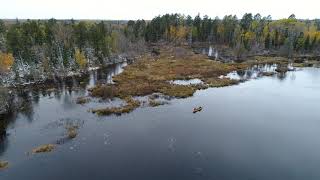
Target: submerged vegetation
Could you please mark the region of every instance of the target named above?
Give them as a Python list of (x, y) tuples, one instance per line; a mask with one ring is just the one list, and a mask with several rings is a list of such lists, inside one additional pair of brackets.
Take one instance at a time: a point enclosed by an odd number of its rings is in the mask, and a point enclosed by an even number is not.
[(34, 148), (32, 151), (32, 153), (41, 153), (50, 152), (54, 150), (55, 146), (56, 145), (50, 144), (46, 144), (48, 145), (44, 145)]
[(151, 107), (155, 107), (163, 105), (168, 104), (168, 102), (158, 100), (150, 99), (149, 100), (149, 104)]
[(76, 103), (79, 104), (85, 104), (89, 102), (91, 100), (87, 97), (79, 97), (76, 99)]
[(134, 110), (135, 109), (140, 106), (140, 102), (137, 100), (135, 100), (131, 97), (127, 97), (124, 99), (126, 103), (127, 104), (120, 107), (114, 107), (99, 109), (92, 110), (92, 112), (97, 114), (98, 115), (112, 115), (110, 114), (120, 115), (124, 113), (128, 113)]
[(0, 170), (3, 169), (7, 168), (9, 166), (9, 162), (5, 161), (0, 161)]
[(77, 135), (78, 134), (77, 131), (78, 128), (76, 127), (68, 127), (67, 130), (67, 135), (69, 139), (74, 139)]
[(65, 128), (66, 130), (66, 134), (68, 139), (74, 139), (78, 134), (79, 125), (75, 124), (76, 123), (71, 121), (71, 124), (70, 122), (66, 124)]

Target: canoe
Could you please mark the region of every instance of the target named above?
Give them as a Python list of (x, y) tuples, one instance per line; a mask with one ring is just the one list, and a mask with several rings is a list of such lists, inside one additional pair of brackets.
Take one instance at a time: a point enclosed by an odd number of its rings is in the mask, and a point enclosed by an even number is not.
[(202, 111), (202, 107), (197, 107), (199, 108), (195, 108), (193, 109), (193, 113), (196, 113)]

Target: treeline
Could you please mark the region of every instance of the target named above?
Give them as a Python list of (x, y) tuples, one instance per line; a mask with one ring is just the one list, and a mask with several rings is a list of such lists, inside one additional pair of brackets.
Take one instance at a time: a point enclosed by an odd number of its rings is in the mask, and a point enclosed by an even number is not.
[(24, 71), (28, 71), (27, 73), (32, 75), (39, 74), (39, 75), (57, 73), (67, 73), (71, 71), (75, 71), (86, 68), (90, 66), (97, 66), (102, 65), (111, 61), (113, 56), (127, 51), (136, 40), (132, 39), (126, 24), (110, 22), (80, 21), (68, 20), (64, 21), (60, 21), (53, 19), (48, 20), (31, 20), (11, 22), (5, 22), (0, 19), (0, 73), (10, 70), (10, 68), (20, 75)]
[(233, 15), (226, 16), (222, 19), (216, 18), (212, 19), (207, 16), (201, 17), (199, 15), (194, 18), (178, 14), (168, 14), (154, 18), (146, 27), (145, 32), (145, 40), (152, 42), (157, 42), (161, 40), (169, 41), (177, 43), (186, 42), (190, 44), (196, 42), (208, 42), (217, 45), (225, 45), (233, 49), (236, 55), (240, 55), (247, 52), (256, 52), (264, 50), (274, 51), (286, 55), (291, 56), (295, 53), (309, 53), (319, 51), (320, 45), (320, 20), (297, 20), (294, 14), (286, 19), (272, 20), (271, 16), (263, 17), (259, 14), (254, 15), (250, 13), (247, 13), (240, 19)]

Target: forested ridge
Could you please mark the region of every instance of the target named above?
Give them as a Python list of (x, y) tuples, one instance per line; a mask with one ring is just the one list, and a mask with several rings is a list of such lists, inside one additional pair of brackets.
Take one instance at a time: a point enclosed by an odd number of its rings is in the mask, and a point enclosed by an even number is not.
[(62, 74), (84, 70), (90, 67), (100, 66), (111, 62), (120, 55), (137, 54), (142, 53), (150, 43), (166, 42), (176, 45), (192, 45), (198, 43), (204, 43), (229, 49), (233, 56), (239, 58), (246, 54), (269, 53), (276, 53), (283, 56), (290, 57), (301, 54), (318, 55), (320, 48), (320, 20), (301, 20), (292, 15), (285, 19), (272, 20), (271, 16), (263, 17), (259, 14), (247, 13), (241, 18), (231, 15), (226, 16), (221, 19), (198, 15), (194, 17), (177, 14), (168, 14), (156, 17), (150, 21), (141, 20), (124, 22), (116, 21), (91, 21), (57, 20), (53, 19), (45, 20), (19, 20), (13, 21), (0, 20), (0, 72), (3, 80), (6, 74), (10, 74), (10, 78), (18, 78), (29, 76), (34, 79), (41, 79), (57, 73)]

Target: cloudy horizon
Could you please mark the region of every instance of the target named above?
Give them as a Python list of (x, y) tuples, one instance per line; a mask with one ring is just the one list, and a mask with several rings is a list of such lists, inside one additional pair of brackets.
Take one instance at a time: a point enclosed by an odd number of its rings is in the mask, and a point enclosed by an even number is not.
[(293, 2), (289, 0), (280, 1), (278, 0), (260, 1), (246, 0), (241, 1), (233, 0), (216, 1), (214, 0), (200, 0), (191, 2), (187, 2), (182, 0), (170, 1), (172, 0), (137, 0), (133, 1), (127, 0), (119, 0), (115, 1), (107, 0), (70, 0), (66, 1), (60, 0), (51, 1), (47, 0), (9, 0), (1, 3), (3, 7), (15, 7), (13, 8), (2, 8), (0, 12), (0, 19), (47, 19), (51, 18), (62, 19), (93, 19), (116, 20), (131, 20), (144, 19), (149, 20), (158, 15), (162, 15), (168, 13), (178, 13), (186, 15), (196, 16), (198, 13), (202, 16), (207, 15), (213, 18), (217, 16), (221, 18), (225, 15), (236, 15), (240, 19), (244, 13), (259, 13), (263, 16), (271, 15), (273, 19), (287, 18), (290, 14), (295, 14), (298, 19), (315, 19), (320, 17), (317, 12), (317, 7), (320, 3), (315, 0), (305, 0), (303, 4)]

